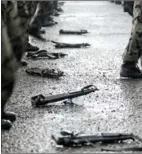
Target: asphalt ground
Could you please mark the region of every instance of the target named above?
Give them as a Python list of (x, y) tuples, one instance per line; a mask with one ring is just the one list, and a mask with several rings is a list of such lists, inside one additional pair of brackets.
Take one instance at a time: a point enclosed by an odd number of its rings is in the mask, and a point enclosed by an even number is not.
[[(120, 68), (122, 61), (122, 54), (128, 42), (130, 35), (132, 18), (128, 14), (123, 12), (122, 6), (111, 3), (107, 1), (82, 1), (78, 2), (74, 1), (67, 1), (62, 7), (64, 11), (59, 17), (53, 17), (59, 23), (52, 27), (44, 28), (46, 31), (45, 38), (56, 41), (71, 43), (89, 43), (92, 45), (88, 48), (74, 49), (55, 49), (53, 43), (49, 42), (43, 42), (30, 38), (33, 45), (37, 45), (41, 49), (45, 49), (51, 52), (62, 52), (68, 54), (67, 57), (56, 60), (29, 60), (23, 57), (29, 63), (28, 66), (19, 68), (16, 75), (16, 84), (12, 95), (7, 105), (6, 110), (14, 111), (17, 115), (17, 119), (10, 131), (6, 132), (2, 131), (2, 153), (33, 153), (64, 152), (94, 152), (101, 151), (101, 148), (116, 148), (141, 144), (138, 142), (128, 142), (118, 145), (119, 144), (108, 145), (96, 144), (92, 147), (68, 148), (57, 147), (55, 142), (51, 138), (52, 134), (58, 135), (61, 130), (65, 130), (84, 133), (82, 134), (99, 134), (103, 132), (110, 132), (133, 133), (142, 137), (142, 100), (142, 80), (135, 80), (121, 79), (119, 75)], [(54, 103), (42, 108), (36, 108), (31, 106), (31, 97), (40, 94), (47, 95), (79, 90), (83, 87), (90, 84), (92, 84), (98, 87), (99, 91), (91, 94), (73, 99), (75, 105), (72, 107), (68, 105), (64, 105), (62, 102)], [(65, 72), (65, 76), (58, 80), (31, 76), (25, 73), (27, 67), (55, 68), (57, 68)], [(87, 29), (89, 33), (81, 36), (77, 35), (59, 35), (59, 29), (68, 29), (72, 30)]]

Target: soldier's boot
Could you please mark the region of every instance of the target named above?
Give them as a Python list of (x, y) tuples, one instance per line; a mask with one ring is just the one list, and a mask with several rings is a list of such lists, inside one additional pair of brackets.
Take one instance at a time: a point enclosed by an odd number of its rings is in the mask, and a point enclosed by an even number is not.
[(1, 122), (1, 129), (4, 130), (9, 130), (12, 126), (12, 124), (10, 120), (8, 120), (2, 119)]
[(25, 60), (21, 60), (20, 63), (21, 66), (27, 66), (28, 64)]
[(1, 121), (1, 126), (2, 130), (9, 130), (12, 126), (12, 121), (13, 123), (16, 119), (16, 117), (15, 113), (11, 112), (3, 112), (2, 110)]
[(9, 121), (14, 122), (16, 119), (16, 114), (12, 112), (3, 112), (1, 116), (2, 119), (7, 120), (11, 120)]
[[(46, 39), (41, 36), (41, 30), (38, 26), (34, 25), (29, 29), (29, 34), (34, 37), (40, 40), (45, 41)], [(36, 49), (36, 51), (37, 51), (37, 50)]]
[(26, 51), (38, 51), (40, 49), (38, 47), (31, 45), (33, 44), (27, 43)]
[(115, 4), (121, 4), (121, 1), (115, 1)]
[(139, 67), (138, 67), (136, 63), (132, 62), (124, 62), (121, 66), (120, 76), (122, 77), (135, 78), (142, 78), (142, 72)]
[(42, 34), (45, 34), (47, 32), (44, 30), (40, 30), (41, 35)]
[(124, 1), (123, 7), (123, 11), (126, 12), (128, 12), (129, 15), (133, 16), (133, 10), (134, 2), (132, 1)]

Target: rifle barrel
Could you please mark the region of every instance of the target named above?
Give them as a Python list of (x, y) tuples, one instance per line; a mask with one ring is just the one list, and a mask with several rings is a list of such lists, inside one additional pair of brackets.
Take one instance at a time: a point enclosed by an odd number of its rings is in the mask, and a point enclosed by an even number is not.
[(61, 94), (51, 96), (47, 97), (46, 96), (44, 102), (47, 103), (55, 102), (60, 101), (66, 99), (70, 99), (81, 96), (88, 94), (94, 91), (90, 89), (89, 90), (81, 91), (74, 92)]
[(83, 144), (81, 145), (85, 144), (90, 143), (88, 142), (93, 143), (100, 142), (105, 143), (109, 143), (121, 141), (130, 139), (133, 140), (134, 140), (133, 136), (129, 135), (127, 136), (123, 135), (125, 136), (118, 136), (120, 137), (114, 136), (89, 136), (73, 137), (62, 137), (58, 138), (57, 143), (57, 144), (67, 146), (77, 145), (78, 143), (78, 145)]

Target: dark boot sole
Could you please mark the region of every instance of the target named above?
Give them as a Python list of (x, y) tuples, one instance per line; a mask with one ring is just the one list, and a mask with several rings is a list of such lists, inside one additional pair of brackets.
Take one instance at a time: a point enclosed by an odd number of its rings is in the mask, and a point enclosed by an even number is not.
[(137, 79), (142, 79), (142, 74), (140, 75), (134, 75), (127, 73), (129, 74), (120, 73), (120, 77), (128, 78)]
[(8, 113), (10, 114), (7, 113), (1, 116), (1, 118), (5, 120), (9, 120), (10, 122), (14, 122), (16, 119), (16, 115), (13, 113)]
[(5, 122), (3, 122), (5, 123), (1, 122), (1, 128), (2, 130), (9, 131), (12, 126), (12, 123), (9, 121)]

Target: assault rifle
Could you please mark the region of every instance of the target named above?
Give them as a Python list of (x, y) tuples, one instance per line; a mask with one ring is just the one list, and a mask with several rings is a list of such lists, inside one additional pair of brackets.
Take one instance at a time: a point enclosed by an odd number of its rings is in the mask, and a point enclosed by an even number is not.
[(133, 152), (138, 151), (136, 152), (141, 151), (142, 151), (142, 147), (136, 146), (138, 147), (129, 147), (116, 149), (108, 149), (104, 148), (100, 150), (102, 151), (106, 151), (117, 152), (128, 151), (132, 151), (130, 152), (135, 151)]
[(35, 59), (45, 58), (52, 59), (56, 59), (61, 58), (67, 55), (68, 54), (60, 53), (62, 52), (58, 53), (50, 53), (45, 50), (39, 50), (39, 51), (32, 53), (27, 53), (26, 57), (32, 59), (37, 60)]
[(54, 41), (50, 41), (53, 43), (55, 43), (55, 48), (77, 48), (88, 47), (91, 45), (87, 43), (80, 43), (74, 44), (66, 43), (62, 43)]
[(59, 134), (63, 135), (61, 137), (57, 138), (53, 135), (52, 134), (52, 138), (58, 145), (69, 146), (77, 146), (90, 145), (94, 145), (92, 144), (97, 143), (99, 142), (108, 144), (109, 143), (117, 143), (121, 142), (125, 140), (130, 140), (134, 141), (135, 140), (135, 136), (133, 134), (117, 133), (103, 133), (100, 135), (94, 135), (80, 136), (77, 134), (71, 133), (64, 131), (63, 131)]
[(30, 75), (37, 76), (46, 77), (51, 78), (58, 79), (62, 76), (64, 76), (64, 72), (63, 72), (59, 70), (45, 68), (45, 69), (38, 68), (34, 67), (35, 68), (30, 68), (26, 69), (26, 71), (25, 72)]
[(78, 31), (68, 30), (64, 30), (62, 29), (58, 32), (61, 34), (75, 34), (80, 35), (88, 33), (88, 31), (83, 29), (82, 29)]
[(54, 102), (56, 102), (68, 99), (70, 101), (65, 101), (73, 104), (72, 99), (76, 97), (82, 96), (88, 94), (92, 92), (94, 92), (98, 90), (97, 87), (93, 86), (94, 85), (90, 85), (88, 86), (87, 86), (83, 88), (79, 91), (74, 92), (66, 93), (61, 94), (53, 95), (46, 97), (41, 94), (33, 97), (31, 98), (31, 102), (33, 106), (39, 106), (47, 104)]

